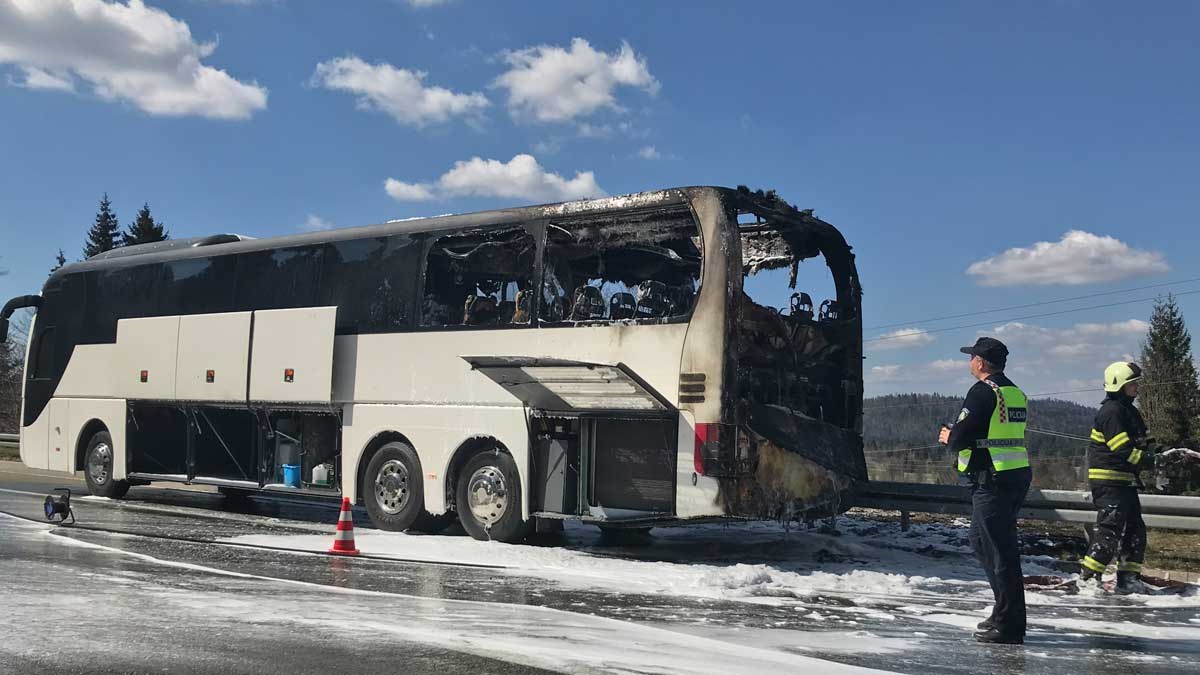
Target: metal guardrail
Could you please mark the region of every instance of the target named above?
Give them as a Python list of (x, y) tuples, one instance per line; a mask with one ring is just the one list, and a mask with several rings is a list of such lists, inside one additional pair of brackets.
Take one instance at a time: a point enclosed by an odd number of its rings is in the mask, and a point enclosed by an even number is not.
[(19, 434), (0, 434), (0, 447), (11, 447), (16, 448), (19, 444)]
[[(855, 501), (855, 506), (900, 511), (904, 514), (914, 512), (957, 514), (969, 514), (971, 510), (970, 498), (966, 488), (960, 486), (889, 482), (872, 482)], [(1020, 512), (1019, 518), (1055, 521), (1094, 523), (1097, 514), (1089, 492), (1077, 491), (1031, 489)], [(1142, 494), (1140, 498), (1145, 522), (1151, 527), (1200, 531), (1200, 497)]]

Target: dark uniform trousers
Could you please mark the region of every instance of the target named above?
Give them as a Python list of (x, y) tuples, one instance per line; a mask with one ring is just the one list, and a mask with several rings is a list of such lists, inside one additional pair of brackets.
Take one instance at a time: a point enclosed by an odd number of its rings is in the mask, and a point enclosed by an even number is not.
[(972, 513), (970, 540), (974, 552), (986, 574), (995, 598), (992, 620), (1003, 634), (1024, 636), (1026, 632), (1026, 610), (1017, 525), (1018, 513), (1030, 487), (1032, 475), (1028, 468), (996, 473), (986, 470), (977, 471), (969, 475), (969, 484), (972, 501)]
[(1146, 526), (1143, 519), (1138, 490), (1136, 486), (1101, 484), (1092, 484), (1093, 503), (1098, 511), (1097, 522), (1088, 556), (1106, 566), (1119, 551), (1119, 563), (1134, 563), (1139, 570), (1144, 558), (1147, 540)]

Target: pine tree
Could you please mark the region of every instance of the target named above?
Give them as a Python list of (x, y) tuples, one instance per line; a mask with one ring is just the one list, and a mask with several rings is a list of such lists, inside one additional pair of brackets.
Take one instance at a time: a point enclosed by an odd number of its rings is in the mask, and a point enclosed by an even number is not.
[(136, 217), (122, 236), (122, 245), (127, 246), (163, 241), (169, 238), (169, 234), (161, 223), (155, 221), (151, 215), (149, 206), (146, 202), (142, 209), (138, 212)]
[(63, 250), (60, 248), (56, 257), (56, 262), (55, 266), (51, 268), (51, 273), (52, 273), (63, 267), (66, 263), (66, 259)]
[(100, 202), (100, 209), (96, 215), (95, 222), (88, 232), (87, 239), (83, 252), (85, 259), (117, 247), (120, 234), (120, 226), (116, 215), (113, 211), (106, 192)]
[(1180, 447), (1196, 440), (1198, 435), (1197, 416), (1200, 412), (1200, 385), (1192, 356), (1190, 335), (1174, 297), (1170, 296), (1156, 301), (1148, 334), (1142, 349), (1142, 365), (1147, 386), (1139, 392), (1140, 405), (1152, 435), (1169, 447)]

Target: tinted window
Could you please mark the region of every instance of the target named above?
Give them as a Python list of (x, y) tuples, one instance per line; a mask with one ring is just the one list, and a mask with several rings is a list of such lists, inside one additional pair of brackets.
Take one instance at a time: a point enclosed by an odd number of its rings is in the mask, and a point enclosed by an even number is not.
[(500, 326), (523, 325), (530, 323), (536, 241), (523, 227), (501, 229), (478, 230), (442, 236), (432, 243), (427, 254), (421, 312), (423, 326)]
[(84, 342), (107, 343), (115, 341), (117, 321), (126, 318), (153, 316), (163, 314), (160, 299), (163, 289), (162, 264), (153, 264), (105, 270), (86, 274), (87, 299), (83, 329)]
[(701, 270), (700, 242), (698, 228), (689, 210), (682, 209), (555, 222), (548, 226), (544, 257), (541, 322), (589, 322), (623, 320), (660, 320), (689, 314), (699, 286)]
[(241, 310), (277, 309), (318, 306), (318, 298), (322, 277), (323, 248), (319, 245), (247, 253), (236, 256), (236, 307)]
[(189, 259), (171, 262), (164, 265), (163, 282), (163, 304), (159, 313), (165, 315), (227, 312), (233, 310), (233, 297), (235, 281), (235, 261), (232, 255), (222, 257)]
[(54, 355), (55, 349), (55, 327), (48, 327), (38, 331), (37, 341), (34, 347), (30, 377), (34, 379), (46, 379), (55, 377), (54, 367), (55, 363)]
[(419, 243), (404, 235), (333, 242), (326, 246), (320, 305), (337, 305), (337, 332), (344, 334), (392, 332), (410, 326), (420, 251)]

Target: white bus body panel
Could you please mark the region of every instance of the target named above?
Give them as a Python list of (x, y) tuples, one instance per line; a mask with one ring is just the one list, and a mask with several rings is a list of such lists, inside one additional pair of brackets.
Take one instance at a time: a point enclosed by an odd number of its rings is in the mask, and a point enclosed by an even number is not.
[(55, 392), (56, 397), (96, 397), (117, 396), (115, 381), (117, 344), (98, 344), (96, 345), (76, 345)]
[(31, 425), (20, 428), (20, 458), (23, 464), (31, 468), (42, 469), (48, 469), (48, 458), (47, 449), (49, 442), (49, 404)]
[[(336, 307), (254, 311), (253, 345), (251, 356), (250, 399), (254, 401), (307, 403), (327, 402), (331, 401)], [(286, 381), (284, 373), (292, 370), (292, 381)], [(367, 364), (367, 369), (374, 368), (375, 364)]]
[[(121, 319), (117, 325), (117, 345), (114, 374), (116, 395), (122, 398), (135, 399), (167, 400), (176, 398), (176, 371), (180, 316)], [(146, 382), (141, 381), (141, 372), (147, 373)]]
[(70, 399), (51, 399), (47, 407), (49, 414), (49, 427), (47, 453), (47, 469), (51, 470), (68, 472), (72, 470), (73, 458), (73, 446), (71, 442), (70, 415)]
[(52, 398), (34, 424), (22, 429), (20, 449), (22, 462), (29, 467), (72, 473), (82, 470), (83, 466), (76, 466), (76, 452), (90, 439), (82, 438), (83, 429), (94, 419), (104, 424), (111, 438), (114, 461), (112, 478), (119, 480), (126, 478), (125, 425), (126, 400), (119, 399)]
[(679, 417), (677, 466), (675, 502), (677, 517), (681, 519), (723, 515), (725, 511), (719, 500), (719, 481), (712, 477), (698, 475), (695, 471), (694, 449), (695, 435), (695, 419), (691, 412), (681, 411)]
[(421, 462), (425, 507), (430, 513), (438, 514), (446, 511), (445, 489), (454, 487), (445, 485), (448, 468), (455, 451), (465, 442), (473, 438), (492, 437), (508, 448), (520, 470), (523, 514), (528, 514), (529, 478), (527, 474), (528, 460), (528, 435), (523, 408), (519, 406), (495, 407), (452, 405), (360, 405), (345, 405), (343, 419), (342, 491), (353, 501), (357, 499), (357, 471), (364, 449), (373, 438), (385, 432), (400, 432), (411, 442)]
[[(246, 400), (250, 342), (251, 312), (230, 313), (181, 316), (180, 321), (176, 377), (177, 399), (189, 401), (241, 402)], [(213, 371), (213, 381), (208, 383), (207, 372)]]
[[(411, 441), (422, 463), (426, 510), (435, 514), (445, 512), (446, 472), (455, 451), (464, 443), (476, 437), (494, 437), (510, 451), (521, 473), (523, 512), (528, 515), (529, 478), (528, 437), (524, 406), (508, 391), (474, 369), (461, 357), (483, 355), (564, 358), (602, 364), (623, 364), (668, 400), (677, 400), (679, 365), (687, 323), (648, 325), (607, 325), (554, 328), (432, 332), (347, 336), (336, 337), (334, 399), (346, 403), (343, 432), (342, 494), (356, 500), (358, 467), (365, 447), (381, 432), (399, 432)], [(679, 438), (679, 453), (686, 453), (690, 467), (695, 432)], [(691, 486), (690, 470), (681, 486)]]

